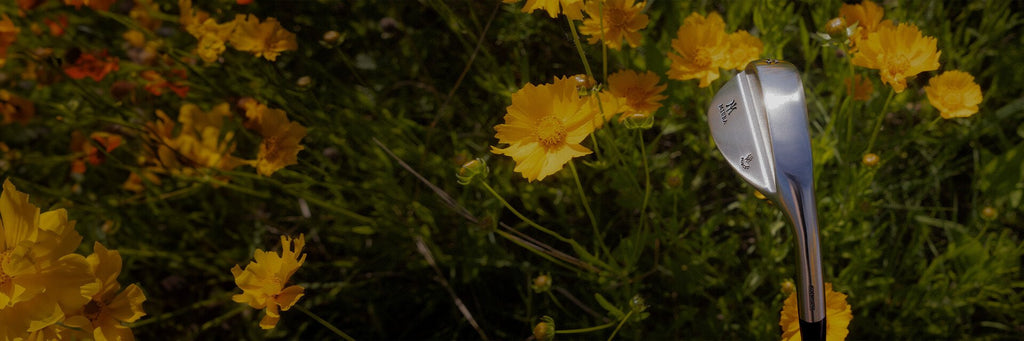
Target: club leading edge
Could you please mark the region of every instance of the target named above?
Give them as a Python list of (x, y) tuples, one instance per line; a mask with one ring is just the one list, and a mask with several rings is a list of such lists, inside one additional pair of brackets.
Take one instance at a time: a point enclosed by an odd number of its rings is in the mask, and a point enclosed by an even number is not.
[(777, 205), (786, 215), (794, 227), (798, 249), (798, 307), (802, 340), (824, 340), (826, 327), (824, 294), (815, 196), (813, 186), (813, 165), (802, 81), (796, 68), (788, 62), (769, 59), (750, 62), (744, 70), (726, 83), (716, 94), (708, 111), (708, 121), (714, 141), (728, 163), (740, 176)]

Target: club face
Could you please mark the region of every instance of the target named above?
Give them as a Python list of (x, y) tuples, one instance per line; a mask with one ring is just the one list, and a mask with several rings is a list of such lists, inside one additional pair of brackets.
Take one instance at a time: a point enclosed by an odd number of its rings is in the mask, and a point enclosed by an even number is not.
[(708, 120), (713, 139), (729, 165), (746, 181), (768, 198), (777, 197), (777, 188), (775, 178), (775, 167), (766, 111), (764, 105), (760, 83), (756, 73), (742, 71), (725, 84), (716, 94), (708, 111)]

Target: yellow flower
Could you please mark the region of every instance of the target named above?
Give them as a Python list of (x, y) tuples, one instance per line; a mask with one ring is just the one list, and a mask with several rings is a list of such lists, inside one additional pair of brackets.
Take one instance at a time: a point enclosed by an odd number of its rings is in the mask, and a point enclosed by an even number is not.
[[(850, 38), (850, 44), (857, 46), (857, 41), (867, 38), (868, 34), (876, 31), (880, 26), (884, 13), (884, 9), (872, 1), (868, 0), (857, 4), (843, 4), (840, 9), (839, 15), (847, 25), (857, 24), (857, 30)], [(887, 21), (887, 25), (892, 23)]]
[(72, 253), (78, 246), (82, 238), (74, 229), (74, 221), (68, 221), (67, 212), (61, 209), (40, 213), (40, 209), (29, 202), (27, 194), (18, 191), (9, 180), (5, 180), (0, 198), (0, 286), (0, 332), (0, 340), (26, 338), (30, 330), (35, 331), (57, 323), (64, 317), (66, 312), (84, 305), (99, 288), (92, 280), (85, 257)]
[(924, 89), (931, 104), (940, 111), (941, 116), (945, 119), (969, 117), (976, 113), (983, 98), (980, 86), (974, 81), (974, 77), (968, 73), (956, 70), (945, 72), (938, 76), (931, 78), (928, 85)]
[(147, 299), (141, 289), (135, 284), (130, 285), (122, 291), (117, 279), (122, 269), (122, 260), (118, 251), (106, 249), (101, 243), (95, 241), (93, 254), (86, 257), (96, 281), (101, 288), (81, 310), (71, 315), (64, 320), (63, 324), (73, 331), (77, 331), (77, 335), (71, 336), (81, 338), (92, 338), (96, 340), (133, 340), (134, 336), (130, 328), (122, 324), (134, 322), (146, 314), (141, 305)]
[(706, 17), (694, 12), (684, 20), (684, 24), (677, 30), (677, 38), (672, 40), (671, 44), (674, 53), (670, 52), (668, 56), (671, 61), (670, 69), (668, 73), (669, 78), (680, 80), (699, 79), (699, 87), (707, 87), (713, 81), (719, 77), (719, 68), (731, 65), (730, 55), (732, 51), (728, 34), (726, 34), (724, 22), (719, 14), (712, 12)]
[[(826, 339), (831, 340), (845, 340), (848, 334), (848, 326), (853, 317), (851, 307), (846, 301), (847, 295), (833, 291), (832, 283), (825, 283), (826, 321)], [(785, 301), (779, 324), (782, 328), (783, 332), (781, 337), (783, 341), (797, 341), (801, 340), (796, 292), (792, 292)]]
[(590, 104), (589, 97), (580, 97), (575, 81), (570, 78), (555, 78), (554, 83), (535, 86), (529, 83), (512, 95), (511, 103), (504, 118), (505, 123), (495, 126), (496, 134), (500, 144), (509, 144), (508, 148), (500, 148), (492, 146), (491, 151), (496, 154), (503, 154), (512, 157), (516, 164), (514, 171), (519, 172), (530, 181), (539, 180), (558, 171), (573, 158), (592, 153), (580, 144), (594, 129), (595, 106)]
[(728, 41), (730, 45), (730, 52), (725, 63), (722, 67), (726, 69), (731, 69), (742, 70), (746, 67), (748, 63), (759, 58), (763, 50), (763, 43), (756, 37), (743, 30), (741, 30), (728, 35)]
[(605, 2), (599, 1), (592, 1), (586, 4), (586, 12), (589, 17), (584, 20), (579, 30), (581, 34), (589, 35), (589, 43), (594, 44), (603, 39), (606, 46), (616, 50), (620, 50), (623, 38), (632, 47), (638, 47), (643, 36), (637, 31), (644, 29), (648, 24), (649, 20), (647, 15), (640, 12), (645, 7), (645, 2), (634, 3), (634, 0), (609, 0)]
[(35, 114), (35, 108), (34, 103), (29, 100), (13, 94), (5, 90), (0, 89), (0, 116), (2, 116), (0, 123), (7, 124), (17, 122), (23, 125), (29, 123)]
[(863, 101), (867, 101), (871, 96), (874, 90), (872, 82), (867, 78), (859, 74), (855, 74), (853, 78), (849, 78), (844, 81), (848, 96), (852, 96), (854, 100)]
[(235, 49), (252, 53), (257, 57), (262, 57), (270, 61), (275, 61), (277, 56), (284, 51), (297, 50), (296, 38), (294, 34), (284, 29), (275, 18), (269, 18), (263, 22), (251, 14), (246, 16), (238, 15), (234, 21), (237, 25), (230, 37), (230, 42)]
[(858, 49), (851, 61), (854, 65), (879, 70), (881, 80), (885, 83), (891, 85), (896, 93), (900, 93), (906, 89), (906, 78), (914, 76), (921, 72), (936, 70), (940, 66), (938, 60), (941, 53), (937, 51), (935, 38), (923, 36), (916, 26), (909, 24), (901, 24), (896, 27), (883, 25), (875, 32), (870, 33), (866, 38), (858, 43)]
[(305, 148), (299, 144), (306, 134), (307, 128), (296, 122), (290, 122), (283, 110), (269, 108), (262, 104), (257, 104), (246, 111), (246, 115), (263, 138), (260, 145), (258, 157), (254, 165), (257, 169), (258, 173), (264, 176), (269, 176), (280, 169), (297, 163), (297, 153)]
[(13, 21), (5, 14), (2, 15), (3, 20), (0, 20), (0, 68), (4, 65), (6, 61), (8, 48), (16, 41), (20, 29), (14, 25)]
[(284, 286), (303, 263), (306, 257), (305, 253), (299, 256), (304, 244), (304, 235), (300, 234), (298, 238), (293, 240), (285, 236), (281, 236), (282, 252), (280, 256), (275, 252), (266, 252), (260, 249), (255, 250), (254, 260), (247, 265), (244, 270), (236, 264), (231, 270), (237, 285), (243, 290), (243, 294), (236, 294), (232, 298), (235, 302), (244, 303), (255, 309), (266, 309), (266, 315), (260, 323), (261, 328), (270, 329), (275, 327), (280, 318), (280, 311), (288, 311), (304, 294), (304, 288), (298, 285)]
[[(570, 19), (575, 20), (579, 20), (583, 18), (582, 12), (584, 4), (584, 0), (526, 0), (526, 1), (521, 11), (524, 13), (529, 13), (538, 9), (545, 10), (551, 18), (555, 18), (560, 14), (564, 14)], [(503, 2), (508, 3), (516, 2), (518, 0), (503, 0)]]
[(190, 174), (194, 168), (211, 168), (223, 170), (229, 170), (241, 165), (242, 161), (230, 155), (234, 150), (233, 132), (222, 133), (223, 120), (231, 115), (228, 103), (221, 103), (208, 112), (203, 112), (196, 104), (187, 103), (181, 106), (178, 118), (181, 128), (178, 135), (174, 136), (175, 124), (164, 112), (157, 110), (158, 121), (145, 124), (150, 134), (149, 138), (154, 146), (152, 158), (162, 170)]
[(624, 70), (608, 76), (609, 90), (614, 96), (624, 99), (625, 106), (620, 121), (629, 115), (640, 114), (648, 115), (654, 112), (663, 105), (659, 102), (668, 97), (661, 94), (667, 87), (667, 85), (658, 85), (660, 78), (654, 73), (650, 71), (640, 74), (632, 70)]
[(230, 22), (223, 24), (219, 24), (213, 19), (207, 19), (190, 31), (198, 40), (197, 51), (201, 59), (207, 62), (215, 62), (225, 50), (225, 43), (231, 35), (235, 27), (235, 21)]

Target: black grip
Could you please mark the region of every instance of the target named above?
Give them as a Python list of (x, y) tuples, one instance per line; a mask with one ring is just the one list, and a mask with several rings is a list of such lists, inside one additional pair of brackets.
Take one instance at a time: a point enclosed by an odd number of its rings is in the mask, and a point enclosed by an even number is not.
[(826, 319), (822, 319), (821, 321), (815, 322), (806, 322), (802, 320), (799, 320), (800, 327), (801, 337), (803, 341), (822, 341), (826, 339)]

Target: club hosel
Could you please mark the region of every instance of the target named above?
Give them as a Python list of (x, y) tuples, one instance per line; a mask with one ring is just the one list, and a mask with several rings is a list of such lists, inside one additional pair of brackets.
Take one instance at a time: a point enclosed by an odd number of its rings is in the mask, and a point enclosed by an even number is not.
[(798, 262), (797, 277), (798, 309), (800, 320), (807, 323), (816, 323), (824, 320), (826, 307), (824, 297), (824, 289), (821, 261), (818, 226), (812, 176), (800, 176), (805, 174), (796, 174), (783, 171), (779, 173), (778, 181), (779, 195), (777, 204), (787, 212), (794, 229), (794, 235), (797, 245), (797, 254)]

